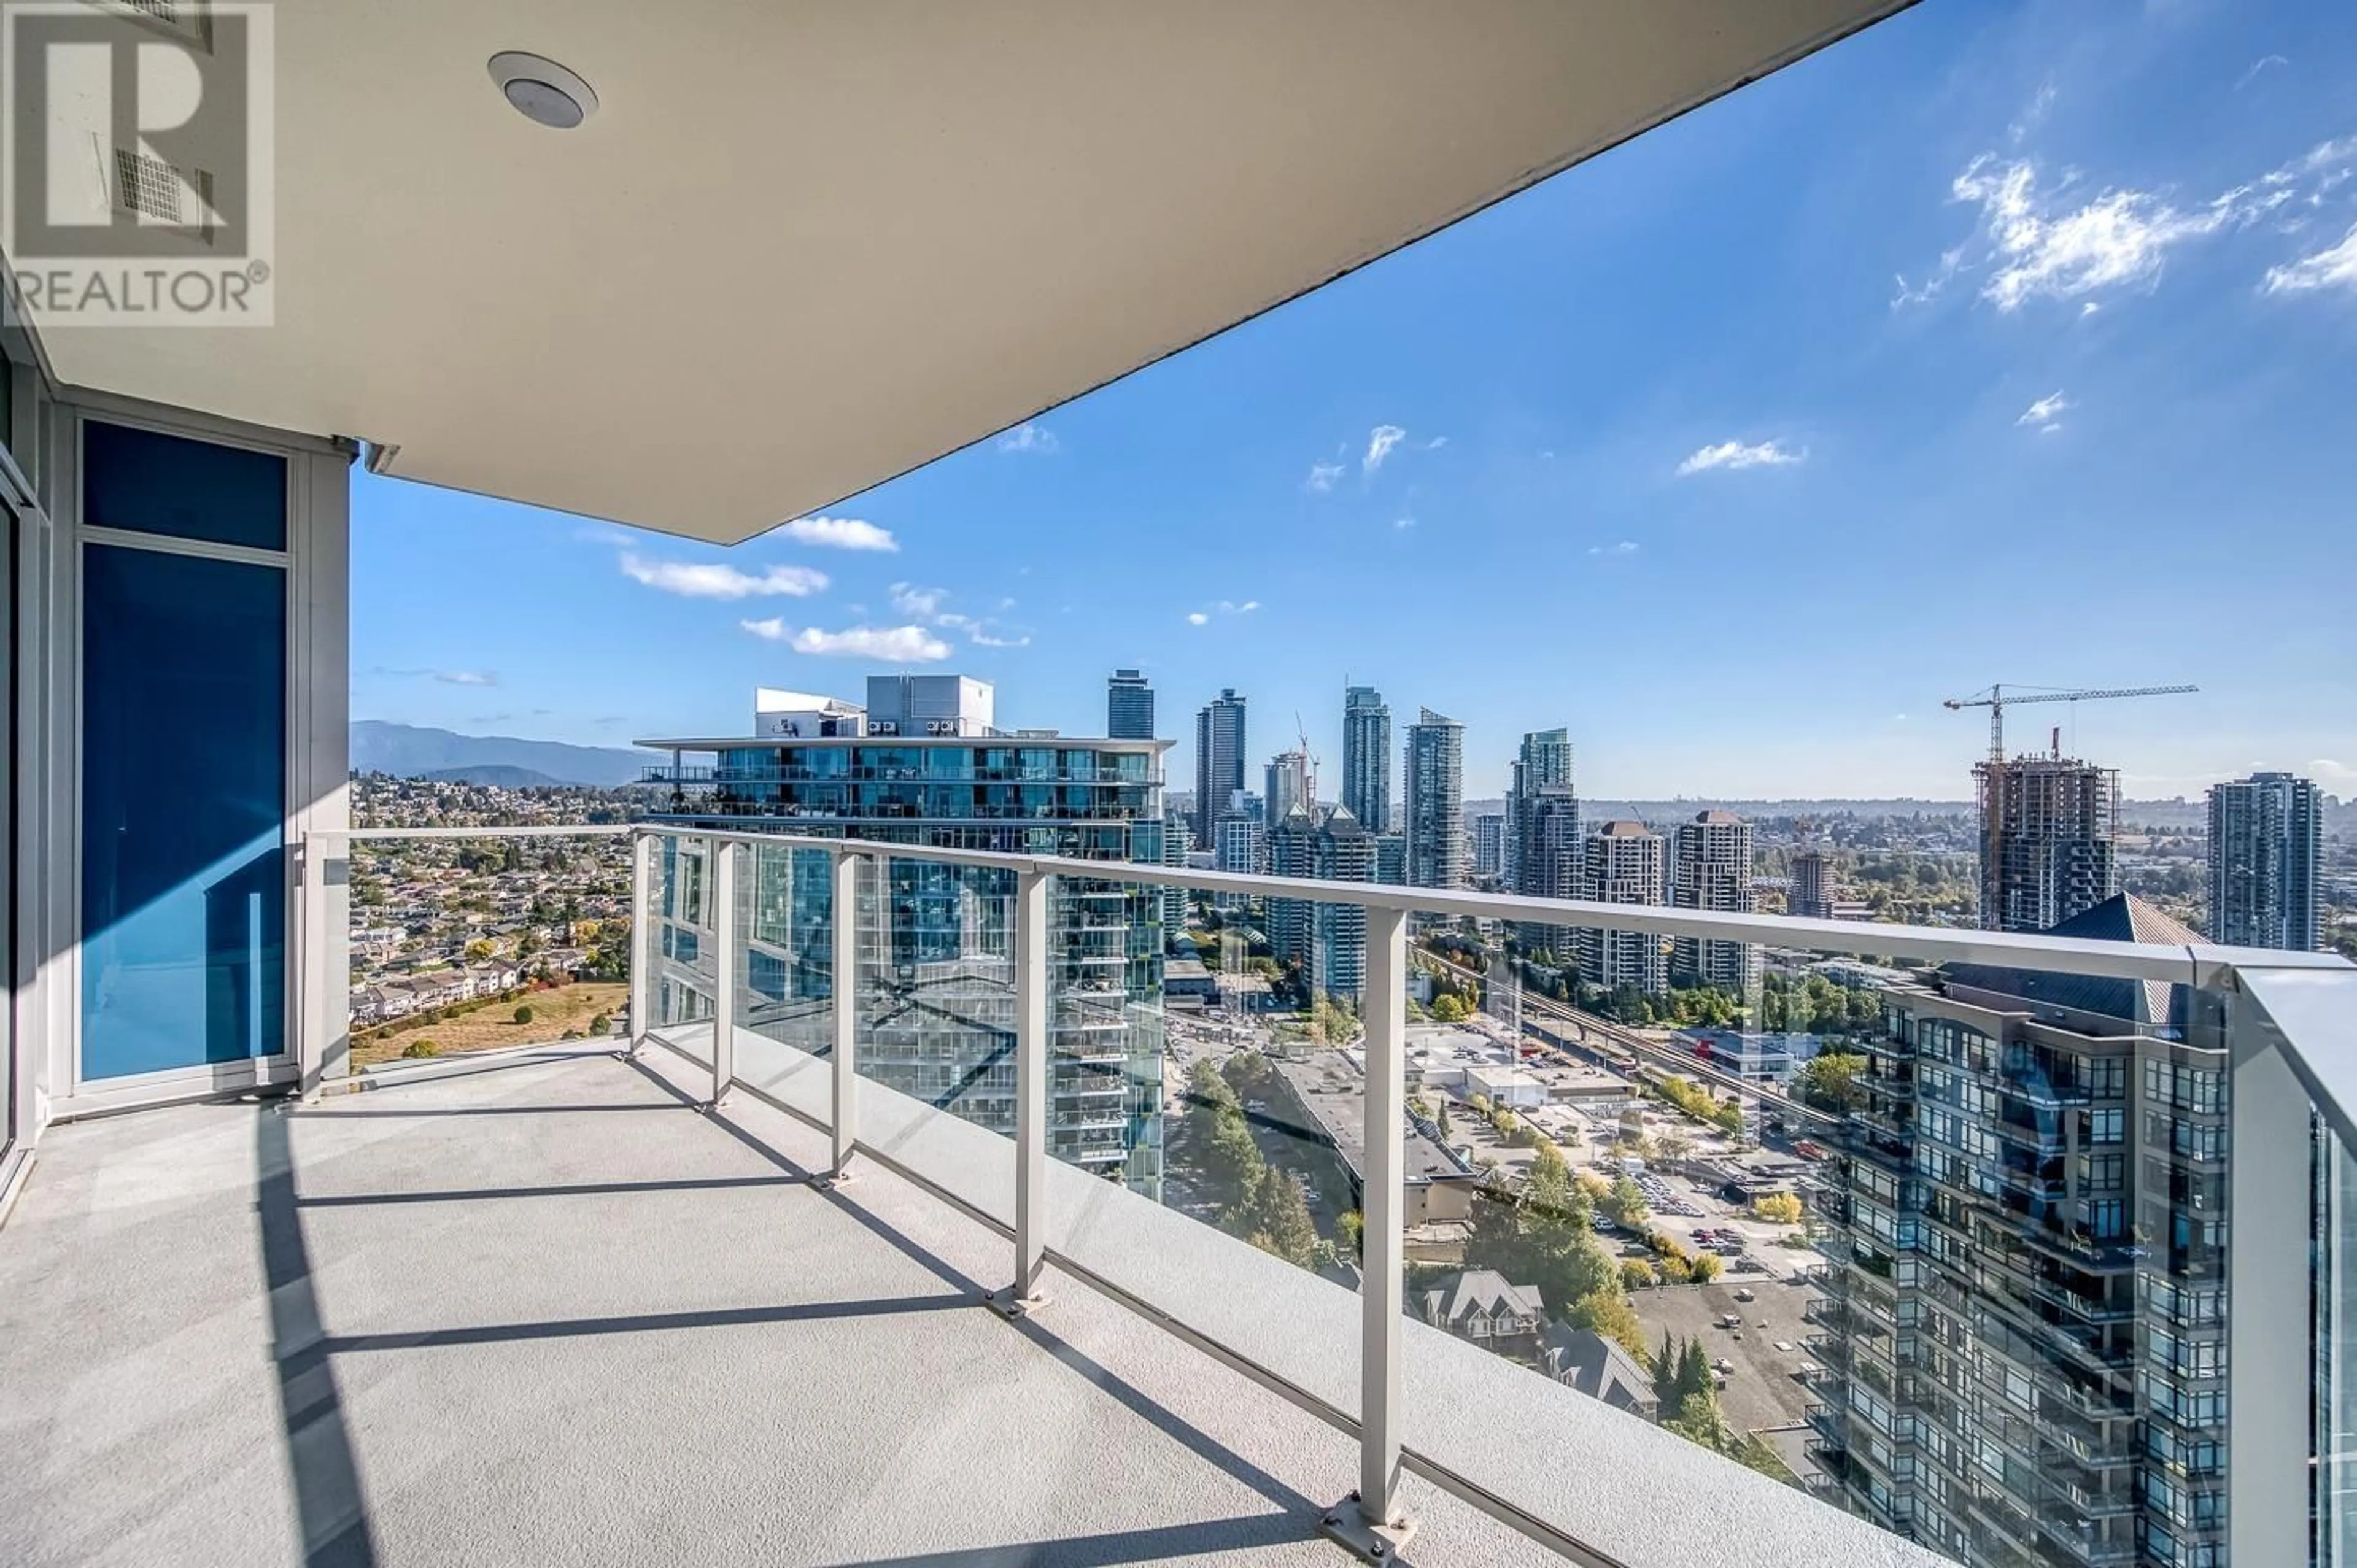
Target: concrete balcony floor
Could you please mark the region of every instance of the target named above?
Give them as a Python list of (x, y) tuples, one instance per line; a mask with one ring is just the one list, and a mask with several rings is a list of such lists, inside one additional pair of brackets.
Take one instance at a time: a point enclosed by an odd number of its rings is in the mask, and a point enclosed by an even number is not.
[[(1310, 1563), (1348, 1561), (1316, 1532), (1318, 1511), (1355, 1483), (1351, 1441), (1075, 1282), (1050, 1274), (1049, 1305), (1012, 1326), (978, 1303), (1008, 1274), (1010, 1246), (989, 1230), (878, 1168), (831, 1194), (803, 1182), (826, 1158), (821, 1136), (747, 1096), (709, 1117), (692, 1069), (659, 1050), (642, 1066), (585, 1052), (401, 1084), (296, 1111), (249, 1103), (170, 1109), (54, 1128), (0, 1241), (0, 1561), (14, 1564), (921, 1564)], [(1502, 1565), (1561, 1561), (1457, 1500), (1411, 1479), (1417, 1563)]]

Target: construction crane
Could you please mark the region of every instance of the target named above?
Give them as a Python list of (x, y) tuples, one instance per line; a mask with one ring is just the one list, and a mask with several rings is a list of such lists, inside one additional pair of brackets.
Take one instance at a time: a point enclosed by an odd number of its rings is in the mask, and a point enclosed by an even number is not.
[(1996, 907), (2004, 833), (2004, 777), (2006, 758), (2003, 732), (2003, 714), (2007, 705), (2190, 693), (2199, 689), (2192, 684), (2031, 693), (2008, 696), (2001, 685), (1992, 685), (1986, 693), (1965, 698), (1943, 700), (1943, 705), (1951, 711), (1986, 706), (1990, 711), (1990, 756), (1983, 778), (1981, 810), (1984, 840), (1981, 870), (1982, 922), (1986, 929), (1999, 929), (2002, 914)]
[(2034, 691), (2027, 694), (2007, 695), (2001, 685), (1992, 685), (1986, 693), (1961, 699), (1943, 700), (1943, 706), (1953, 711), (1986, 706), (1990, 711), (1990, 761), (1993, 767), (2004, 763), (2003, 714), (2007, 705), (2192, 693), (2200, 689), (2191, 683), (2132, 688), (2095, 689), (2052, 692)]
[(1304, 785), (1308, 800), (1303, 803), (1314, 822), (1317, 817), (1317, 773), (1320, 759), (1310, 752), (1309, 743), (1300, 710), (1297, 710), (1296, 715), (1299, 751), (1304, 759), (1305, 777)]

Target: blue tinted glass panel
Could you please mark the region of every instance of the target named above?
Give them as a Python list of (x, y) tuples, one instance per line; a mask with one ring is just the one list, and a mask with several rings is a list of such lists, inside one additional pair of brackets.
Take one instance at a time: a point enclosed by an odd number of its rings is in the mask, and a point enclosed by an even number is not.
[(93, 544), (83, 551), (82, 1057), (85, 1079), (116, 1077), (282, 1053), (287, 879), (284, 858), (286, 654), (285, 575), (275, 568)]
[(90, 420), (83, 424), (84, 462), (83, 521), (90, 526), (274, 550), (286, 546), (286, 465), (284, 457)]

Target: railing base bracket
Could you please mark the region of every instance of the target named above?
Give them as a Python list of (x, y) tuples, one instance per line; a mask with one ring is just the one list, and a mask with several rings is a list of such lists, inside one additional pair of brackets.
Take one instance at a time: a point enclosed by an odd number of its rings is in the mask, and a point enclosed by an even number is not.
[(817, 1176), (811, 1178), (807, 1185), (813, 1190), (821, 1192), (830, 1192), (852, 1183), (855, 1178), (853, 1174), (848, 1172), (839, 1172)]
[(1356, 1493), (1328, 1509), (1320, 1520), (1323, 1534), (1365, 1562), (1389, 1563), (1397, 1561), (1400, 1552), (1416, 1531), (1416, 1521), (1403, 1515), (1388, 1524), (1374, 1521), (1363, 1513)]
[(1049, 1298), (1043, 1294), (1017, 1294), (1017, 1287), (1010, 1285), (990, 1293), (984, 1298), (993, 1309), (1010, 1320), (1021, 1319), (1034, 1310), (1046, 1305)]

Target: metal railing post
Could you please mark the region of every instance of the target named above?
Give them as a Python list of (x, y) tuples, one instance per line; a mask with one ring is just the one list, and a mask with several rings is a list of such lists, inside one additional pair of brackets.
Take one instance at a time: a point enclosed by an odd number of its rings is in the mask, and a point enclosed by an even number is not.
[(724, 1104), (734, 1079), (734, 1036), (739, 1014), (737, 892), (740, 859), (746, 846), (734, 843), (717, 842), (713, 862), (715, 1006), (712, 1053), (713, 1092), (708, 1107), (716, 1110)]
[(652, 1009), (656, 912), (654, 907), (656, 842), (653, 834), (642, 833), (633, 837), (631, 850), (632, 870), (631, 932), (630, 941), (628, 1054), (635, 1058), (642, 1049), (653, 1029)]
[(857, 1138), (856, 1025), (858, 905), (861, 857), (846, 850), (834, 857), (831, 865), (832, 890), (831, 994), (833, 1006), (832, 1062), (832, 1111), (833, 1164), (830, 1180), (845, 1181)]
[(1009, 1316), (1017, 1316), (1045, 1302), (1037, 1288), (1043, 1266), (1049, 1089), (1047, 937), (1048, 874), (1027, 869), (1017, 872), (1013, 926), (1017, 1004), (1016, 1273), (1013, 1283), (992, 1295), (993, 1304)]
[(1364, 1014), (1364, 1175), (1362, 1197), (1361, 1455), (1359, 1488), (1324, 1518), (1328, 1533), (1354, 1552), (1372, 1561), (1390, 1558), (1414, 1534), (1415, 1525), (1397, 1507), (1403, 1433), (1405, 1055), (1407, 914), (1397, 909), (1368, 909)]
[(2235, 1563), (2308, 1562), (2310, 1477), (2310, 1418), (2315, 1407), (2309, 1236), (2313, 1172), (2310, 1102), (2290, 1065), (2283, 1036), (2257, 1001), (2238, 988), (2225, 997), (2230, 1075), (2226, 1361), (2233, 1381), (2227, 1407), (2227, 1558)]
[(349, 865), (349, 849), (341, 839), (328, 832), (307, 832), (298, 845), (303, 959), (297, 970), (298, 1002), (295, 1036), (299, 1074), (297, 1091), (301, 1099), (313, 1100), (331, 1087), (339, 1087), (350, 1076), (350, 925), (347, 901), (338, 895), (349, 875), (330, 876), (330, 865), (341, 869)]

